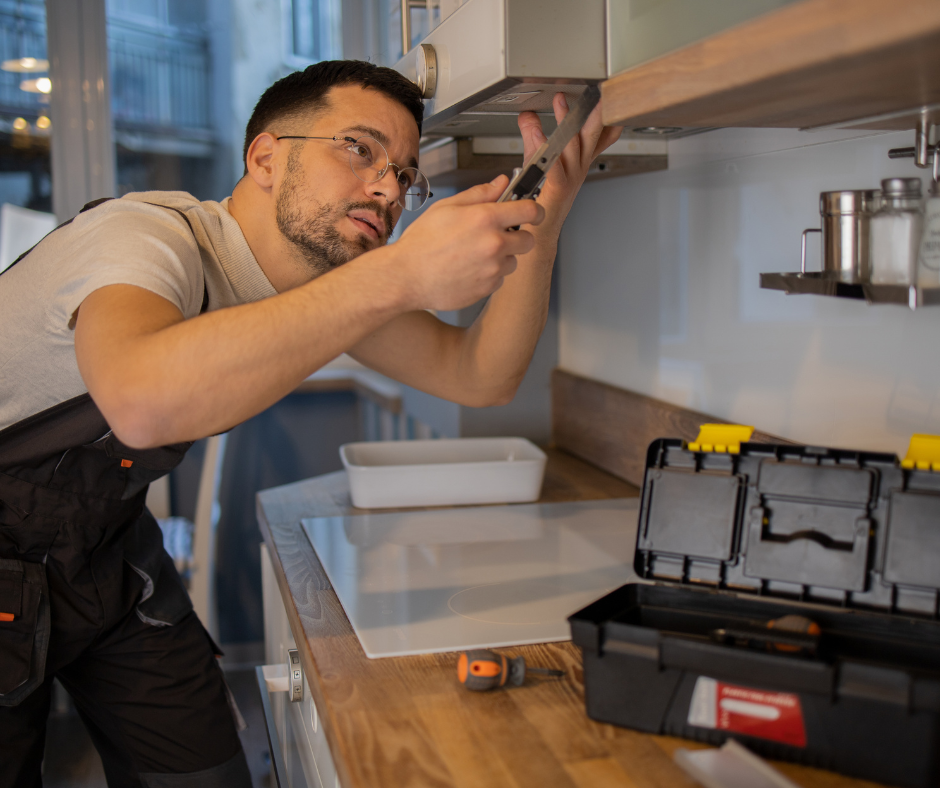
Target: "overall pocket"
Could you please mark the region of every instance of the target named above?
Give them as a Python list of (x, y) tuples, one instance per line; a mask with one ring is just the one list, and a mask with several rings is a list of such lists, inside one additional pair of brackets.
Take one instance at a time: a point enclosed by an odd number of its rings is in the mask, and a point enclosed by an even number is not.
[(11, 559), (0, 559), (0, 706), (15, 706), (33, 691), (44, 679), (45, 665), (51, 630), (50, 604), (44, 564)]

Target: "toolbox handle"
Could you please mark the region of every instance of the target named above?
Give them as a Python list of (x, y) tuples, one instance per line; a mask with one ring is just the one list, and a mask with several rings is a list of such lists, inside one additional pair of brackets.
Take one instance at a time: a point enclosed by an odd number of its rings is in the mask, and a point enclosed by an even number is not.
[(681, 669), (715, 678), (755, 685), (772, 687), (779, 691), (809, 692), (829, 695), (832, 691), (834, 675), (831, 667), (819, 661), (769, 654), (717, 644), (663, 636), (660, 653), (663, 667)]

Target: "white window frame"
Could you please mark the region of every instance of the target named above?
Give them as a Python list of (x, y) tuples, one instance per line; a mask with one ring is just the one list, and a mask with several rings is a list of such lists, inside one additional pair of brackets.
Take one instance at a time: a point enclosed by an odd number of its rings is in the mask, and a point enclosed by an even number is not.
[(88, 202), (98, 198), (116, 196), (115, 162), (110, 101), (105, 0), (46, 0), (47, 51), (50, 62), (50, 77), (53, 87), (50, 99), (52, 130), (51, 150), (53, 211), (60, 222), (72, 217)]

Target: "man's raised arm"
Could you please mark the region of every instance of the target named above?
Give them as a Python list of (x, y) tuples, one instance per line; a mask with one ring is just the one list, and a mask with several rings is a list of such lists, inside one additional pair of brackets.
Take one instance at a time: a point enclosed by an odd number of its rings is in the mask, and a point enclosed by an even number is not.
[[(545, 209), (545, 220), (537, 227), (527, 227), (535, 239), (532, 249), (518, 256), (516, 269), (490, 297), (486, 307), (467, 330), (450, 326), (425, 313), (400, 315), (363, 340), (350, 353), (362, 363), (400, 381), (440, 397), (474, 407), (506, 404), (511, 400), (523, 378), (547, 318), (552, 269), (561, 228), (593, 159), (620, 137), (620, 128), (603, 127), (598, 106), (549, 172), (538, 201)], [(519, 115), (526, 160), (545, 140), (537, 114), (529, 112)], [(556, 94), (554, 101), (555, 118), (560, 122), (568, 110), (563, 94)], [(501, 193), (509, 181), (502, 177), (489, 186)], [(404, 233), (399, 243), (405, 242), (414, 228), (419, 227), (417, 222)]]
[(496, 186), (484, 185), (445, 201), (410, 229), (407, 240), (369, 252), (312, 281), (265, 300), (211, 312), (186, 321), (175, 305), (147, 290), (129, 285), (112, 285), (93, 292), (81, 304), (75, 330), (75, 349), (80, 372), (91, 396), (117, 436), (129, 446), (141, 448), (193, 440), (229, 429), (279, 400), (307, 376), (399, 315), (425, 309), (453, 309), (467, 306), (493, 292), (515, 265), (515, 256), (529, 252), (536, 242), (530, 232), (506, 232), (513, 225), (541, 222), (545, 210), (532, 202), (495, 205)]

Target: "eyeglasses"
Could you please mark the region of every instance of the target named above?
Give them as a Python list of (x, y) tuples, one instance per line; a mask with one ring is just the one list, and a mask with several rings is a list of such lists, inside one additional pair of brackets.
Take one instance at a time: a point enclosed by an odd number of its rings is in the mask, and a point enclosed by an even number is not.
[(377, 140), (370, 136), (363, 136), (358, 138), (334, 136), (330, 137), (285, 135), (277, 137), (278, 140), (288, 139), (307, 140), (329, 140), (348, 143), (346, 149), (349, 154), (349, 164), (354, 176), (367, 183), (377, 182), (383, 178), (390, 167), (394, 168), (400, 189), (400, 193), (396, 203), (406, 210), (413, 211), (419, 210), (431, 196), (428, 179), (421, 171), (413, 167), (401, 168), (390, 161), (385, 147)]

